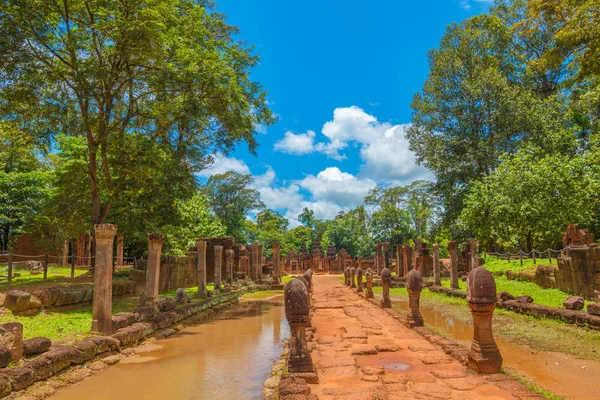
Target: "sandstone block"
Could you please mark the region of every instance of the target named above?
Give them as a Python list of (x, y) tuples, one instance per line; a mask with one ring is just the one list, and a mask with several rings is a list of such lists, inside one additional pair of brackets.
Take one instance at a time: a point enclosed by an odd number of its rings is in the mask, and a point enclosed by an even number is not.
[(23, 352), (24, 356), (28, 357), (39, 354), (43, 353), (49, 350), (51, 346), (51, 340), (47, 338), (43, 337), (37, 337), (29, 339), (23, 341)]
[(21, 359), (23, 354), (23, 328), (22, 324), (14, 322), (16, 323), (6, 323), (0, 325), (0, 348), (2, 345), (10, 351), (11, 357), (11, 361), (15, 362)]
[(596, 303), (592, 304), (589, 304), (587, 308), (587, 312), (590, 314), (597, 316), (600, 316), (600, 303)]
[(162, 312), (165, 312), (176, 308), (176, 299), (173, 297), (167, 296), (163, 296), (165, 297), (159, 297), (157, 301), (157, 305), (158, 309)]
[(563, 306), (566, 308), (570, 310), (582, 310), (584, 306), (584, 300), (582, 297), (576, 296), (570, 296), (563, 302)]
[(38, 297), (33, 295), (28, 292), (17, 290), (10, 290), (6, 295), (4, 303), (4, 307), (12, 311), (14, 314), (29, 315), (36, 313), (42, 307), (42, 303)]

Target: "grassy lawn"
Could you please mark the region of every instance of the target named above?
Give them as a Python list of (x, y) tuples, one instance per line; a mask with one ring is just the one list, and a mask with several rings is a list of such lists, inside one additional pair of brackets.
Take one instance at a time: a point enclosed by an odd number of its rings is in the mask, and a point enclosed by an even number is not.
[[(71, 267), (48, 266), (48, 278), (45, 282), (43, 279), (43, 271), (33, 276), (29, 270), (14, 270), (13, 272), (21, 275), (17, 277), (13, 276), (12, 287), (44, 283), (51, 283), (66, 279), (70, 279), (71, 273)], [(8, 289), (8, 284), (6, 279), (3, 279), (0, 283), (0, 291), (4, 291)], [(88, 272), (88, 270), (75, 269), (75, 278)]]
[[(186, 293), (192, 295), (196, 294), (198, 291), (198, 286), (193, 286), (195, 287), (190, 287), (186, 288)], [(172, 290), (159, 293), (160, 296), (171, 296), (175, 297), (176, 295), (176, 289)], [(214, 284), (210, 284), (208, 285), (207, 286), (207, 290), (214, 290)]]
[[(81, 308), (65, 311), (58, 312), (52, 311), (47, 312), (43, 311), (36, 315), (32, 316), (15, 316), (9, 311), (5, 314), (0, 316), (0, 323), (13, 322), (20, 322), (23, 326), (24, 339), (39, 336), (47, 337), (53, 340), (62, 340), (71, 341), (79, 339), (89, 335), (92, 319), (92, 304)], [(113, 314), (121, 312), (131, 311), (136, 308), (139, 300), (137, 296), (121, 298), (113, 299)]]
[(248, 293), (244, 294), (241, 298), (242, 300), (261, 299), (269, 298), (275, 296), (279, 296), (283, 295), (283, 291), (279, 290), (270, 290), (266, 291), (259, 291), (251, 293)]
[[(535, 270), (536, 266), (541, 264), (545, 265), (549, 264), (548, 259), (537, 259), (537, 264), (534, 264), (532, 259), (523, 259), (523, 263), (522, 267), (519, 260), (512, 260), (508, 261), (492, 256), (487, 256), (484, 265), (486, 269), (493, 273), (501, 272), (505, 272), (507, 270), (518, 271), (526, 269), (531, 269)], [(556, 266), (556, 259), (552, 259), (552, 263)]]

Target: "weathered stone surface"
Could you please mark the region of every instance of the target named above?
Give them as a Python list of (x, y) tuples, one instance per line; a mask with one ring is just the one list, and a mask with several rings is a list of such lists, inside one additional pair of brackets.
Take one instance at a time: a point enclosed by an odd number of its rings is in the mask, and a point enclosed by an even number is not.
[(587, 312), (592, 315), (600, 316), (600, 303), (595, 303), (593, 304), (589, 304), (587, 308)]
[(157, 305), (158, 309), (162, 312), (165, 312), (176, 308), (177, 303), (175, 298), (170, 296), (162, 296), (164, 297), (159, 297), (157, 301)]
[(12, 386), (7, 376), (3, 374), (0, 374), (0, 398), (4, 398), (10, 394), (12, 390)]
[(306, 396), (310, 394), (311, 390), (304, 379), (297, 378), (293, 377), (283, 377), (279, 383), (279, 394), (280, 398), (292, 395), (302, 395)]
[(97, 347), (96, 354), (100, 354), (105, 352), (112, 351), (119, 349), (119, 341), (115, 339), (110, 337), (100, 336), (91, 336), (84, 339), (86, 341), (93, 342)]
[(19, 290), (12, 290), (7, 292), (4, 303), (4, 307), (10, 310), (15, 314), (20, 315), (30, 315), (37, 312), (42, 306), (42, 303), (38, 297), (33, 295), (28, 292), (23, 291)]
[(178, 288), (176, 291), (176, 304), (184, 304), (186, 301), (186, 289), (182, 288)]
[(514, 296), (509, 293), (505, 291), (502, 291), (497, 294), (497, 298), (502, 300), (503, 301), (515, 300), (515, 296)]
[(72, 361), (73, 364), (81, 364), (91, 359), (96, 356), (97, 350), (97, 346), (95, 342), (88, 340), (83, 340), (72, 343), (72, 346), (80, 351), (79, 358), (73, 358)]
[(9, 348), (8, 348), (4, 345), (0, 345), (0, 368), (3, 368), (9, 365), (11, 361), (11, 353)]
[(33, 373), (33, 377), (34, 381), (39, 381), (44, 380), (48, 378), (53, 375), (53, 364), (51, 360), (43, 356), (38, 356), (26, 361), (24, 364), (25, 367), (30, 369)]
[(0, 324), (0, 347), (6, 347), (10, 352), (12, 362), (15, 362), (21, 359), (23, 354), (23, 328), (22, 324), (15, 322), (11, 323)]
[(34, 376), (33, 372), (30, 368), (18, 367), (13, 368), (8, 368), (4, 370), (4, 374), (8, 377), (12, 385), (12, 391), (18, 391), (24, 389), (29, 386), (34, 382)]
[(517, 302), (522, 303), (533, 303), (534, 301), (532, 297), (527, 295), (522, 295), (524, 296), (516, 296), (515, 299)]
[(73, 361), (73, 365), (81, 358), (80, 351), (74, 347), (68, 346), (63, 346), (59, 347), (53, 347), (47, 352), (41, 355), (51, 361), (53, 366), (53, 374), (56, 374), (66, 368), (70, 366)]
[(563, 306), (566, 308), (570, 310), (582, 310), (584, 306), (584, 300), (582, 297), (576, 296), (570, 296), (563, 302)]
[(23, 355), (27, 357), (43, 353), (49, 350), (51, 345), (51, 340), (47, 338), (43, 337), (34, 337), (36, 338), (27, 339), (23, 341)]

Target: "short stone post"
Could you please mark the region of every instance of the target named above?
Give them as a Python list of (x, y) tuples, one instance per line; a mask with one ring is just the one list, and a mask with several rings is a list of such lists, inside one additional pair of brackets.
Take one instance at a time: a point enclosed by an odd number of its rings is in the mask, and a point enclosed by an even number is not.
[(287, 359), (287, 369), (291, 373), (313, 372), (313, 368), (312, 359), (306, 341), (306, 328), (310, 327), (310, 306), (308, 289), (300, 279), (293, 279), (286, 284), (284, 292), (285, 313), (290, 327), (291, 336), (289, 346), (289, 351)]
[(345, 284), (346, 286), (350, 286), (351, 285), (350, 280), (350, 267), (346, 267), (345, 271), (344, 269)]
[(124, 236), (122, 235), (117, 236), (116, 256), (116, 260), (115, 265), (120, 266), (124, 265), (123, 264), (124, 246)]
[(159, 290), (160, 268), (162, 249), (164, 238), (163, 234), (152, 233), (147, 234), (148, 244), (148, 255), (146, 273), (146, 281), (145, 292), (146, 306), (156, 307)]
[(214, 248), (214, 288), (215, 294), (220, 294), (221, 284), (222, 283), (221, 278), (222, 260), (223, 246), (215, 245)]
[(309, 295), (309, 297), (313, 290), (312, 283), (312, 273), (311, 269), (308, 269), (302, 276), (304, 277), (306, 282), (307, 282), (307, 288)]
[(351, 283), (350, 286), (352, 288), (356, 288), (356, 282), (355, 278), (356, 274), (356, 271), (354, 267), (353, 266), (350, 270)]
[(492, 374), (500, 372), (502, 364), (502, 357), (494, 340), (492, 330), (492, 318), (496, 303), (496, 285), (493, 275), (483, 267), (477, 267), (470, 272), (467, 277), (467, 301), (472, 313), (474, 330), (474, 339), (468, 357), (470, 366), (479, 373), (484, 374)]
[(278, 242), (272, 244), (272, 248), (273, 252), (272, 254), (273, 264), (273, 277), (276, 283), (276, 284), (280, 284), (281, 280), (281, 268), (280, 243), (276, 243)]
[(252, 244), (251, 253), (251, 267), (250, 265), (251, 278), (254, 282), (258, 281), (258, 273), (261, 255), (259, 250), (259, 246), (257, 242), (256, 242)]
[(479, 254), (478, 256), (479, 248), (479, 241), (474, 239), (472, 239), (470, 244), (471, 260), (471, 270), (476, 268), (479, 267)]
[(96, 241), (95, 252), (94, 285), (92, 332), (108, 335), (112, 335), (112, 280), (113, 250), (114, 238), (117, 231), (117, 226), (113, 224), (96, 224), (94, 227), (95, 243)]
[(404, 246), (403, 257), (404, 275), (405, 277), (412, 268), (412, 251), (411, 247), (409, 243), (405, 243)]
[(459, 289), (458, 282), (458, 268), (457, 247), (458, 243), (455, 241), (449, 241), (448, 244), (448, 248), (450, 255), (450, 267), (451, 265), (450, 272), (451, 288), (455, 289)]
[(69, 264), (68, 260), (69, 248), (69, 242), (68, 240), (64, 240), (63, 242), (62, 259), (61, 265), (64, 266), (70, 265)]
[(381, 303), (381, 308), (391, 308), (390, 290), (391, 282), (391, 271), (387, 267), (382, 270), (381, 275), (381, 279), (383, 291), (383, 297)]
[(422, 289), (422, 278), (420, 272), (417, 270), (411, 270), (408, 274), (406, 278), (407, 289), (409, 296), (409, 307), (406, 319), (404, 325), (410, 328), (423, 326), (424, 321), (419, 308), (420, 296)]
[(366, 292), (365, 296), (367, 299), (372, 298), (374, 298), (373, 289), (372, 291), (373, 278), (373, 274), (372, 269), (368, 268), (365, 274), (366, 282)]
[(357, 267), (356, 271), (357, 281), (357, 293), (362, 293), (363, 291), (363, 285), (362, 281), (363, 275), (363, 271), (361, 267)]
[(433, 244), (432, 249), (433, 247), (433, 267), (434, 281), (434, 285), (441, 286), (440, 269), (439, 248), (439, 244)]
[(21, 323), (17, 322), (8, 322), (0, 325), (0, 331), (3, 333), (0, 336), (0, 345), (4, 350), (8, 350), (10, 354), (9, 360), (4, 358), (7, 355), (3, 355), (3, 363), (7, 365), (8, 361), (12, 362), (17, 362), (22, 359), (23, 353), (23, 327)]
[(226, 276), (226, 282), (232, 285), (234, 281), (233, 278), (233, 272), (234, 254), (234, 250), (232, 249), (229, 249), (225, 250), (225, 256)]
[(197, 272), (198, 296), (205, 298), (207, 297), (206, 266), (206, 250), (207, 244), (206, 240), (202, 239), (196, 239), (197, 257)]

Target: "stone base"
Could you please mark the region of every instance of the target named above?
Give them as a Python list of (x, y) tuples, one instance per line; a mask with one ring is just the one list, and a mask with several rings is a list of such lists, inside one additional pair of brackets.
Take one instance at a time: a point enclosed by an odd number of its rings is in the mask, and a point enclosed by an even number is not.
[(407, 327), (411, 329), (416, 327), (420, 327), (424, 326), (424, 322), (421, 318), (421, 320), (416, 320), (411, 317), (406, 317), (406, 318), (403, 324)]
[(389, 298), (383, 298), (380, 304), (381, 308), (391, 308), (392, 304), (391, 303), (391, 299)]
[(478, 353), (471, 350), (469, 353), (468, 360), (470, 368), (474, 370), (480, 374), (491, 374), (500, 373), (503, 361), (501, 356), (499, 352), (495, 354), (490, 354), (484, 357), (481, 353)]

